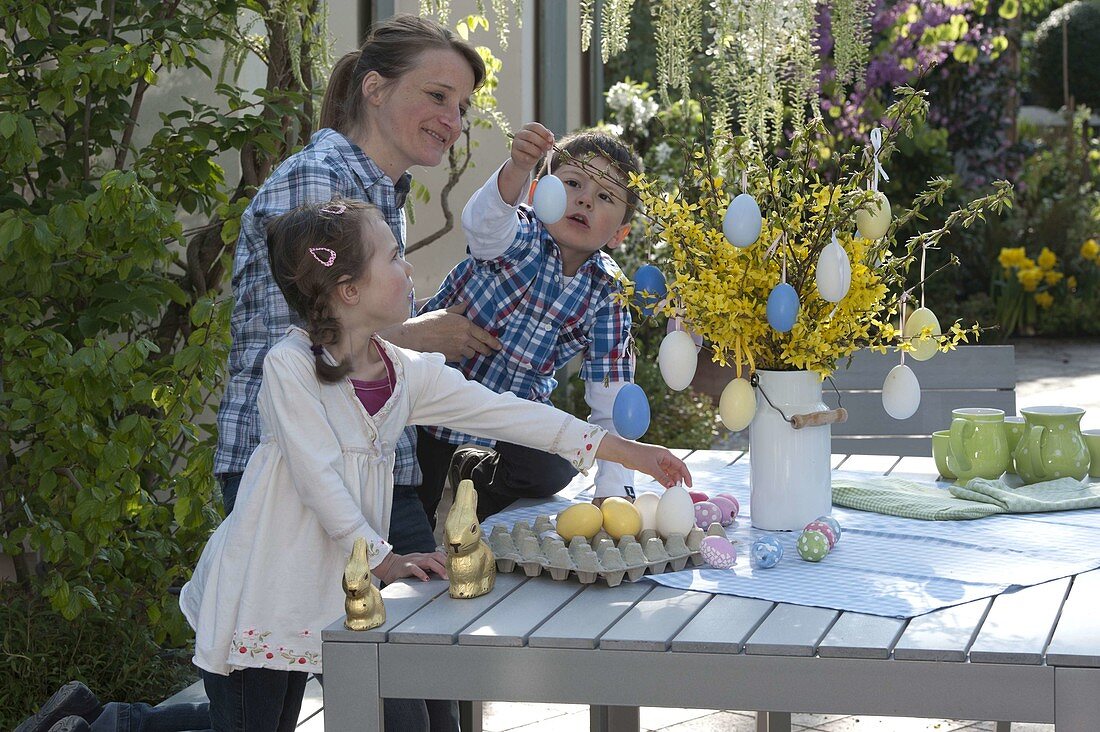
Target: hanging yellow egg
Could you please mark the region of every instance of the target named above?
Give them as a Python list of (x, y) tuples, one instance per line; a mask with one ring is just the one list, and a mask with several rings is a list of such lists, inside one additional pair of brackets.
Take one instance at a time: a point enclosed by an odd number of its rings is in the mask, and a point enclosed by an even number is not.
[[(933, 335), (938, 337), (943, 333), (937, 317), (930, 309), (922, 307), (914, 310), (906, 319), (903, 330), (903, 338), (917, 338), (925, 327), (931, 327)], [(912, 340), (913, 351), (908, 352), (910, 356), (918, 361), (925, 361), (931, 359), (938, 351), (939, 344), (936, 340), (930, 339), (928, 340)]]
[(857, 230), (860, 236), (867, 239), (874, 240), (878, 239), (885, 235), (890, 225), (892, 216), (890, 203), (885, 195), (880, 191), (875, 191), (873, 201), (866, 207), (857, 212), (855, 218)]
[(734, 378), (722, 391), (719, 402), (719, 415), (724, 425), (732, 431), (739, 431), (745, 429), (751, 422), (755, 414), (756, 406), (755, 394), (749, 381), (743, 378)]

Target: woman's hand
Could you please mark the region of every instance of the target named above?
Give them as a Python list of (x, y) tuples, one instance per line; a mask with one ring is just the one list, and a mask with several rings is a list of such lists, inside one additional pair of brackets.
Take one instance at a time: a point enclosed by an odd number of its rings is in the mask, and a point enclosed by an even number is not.
[(383, 583), (387, 585), (399, 579), (406, 577), (415, 577), (426, 582), (429, 578), (428, 572), (433, 572), (441, 578), (447, 579), (446, 564), (446, 556), (440, 551), (429, 553), (411, 553), (402, 555), (392, 552), (385, 557), (380, 564), (373, 569), (372, 573)]
[(402, 347), (423, 352), (441, 352), (449, 362), (472, 357), (477, 353), (488, 355), (501, 348), (501, 342), (487, 331), (476, 325), (465, 316), (465, 305), (457, 305), (445, 310), (436, 310), (412, 318), (399, 325), (381, 332), (382, 337)]
[(612, 434), (606, 434), (600, 444), (596, 453), (597, 458), (619, 463), (628, 468), (641, 471), (653, 477), (666, 488), (681, 482), (690, 487), (692, 483), (690, 473), (686, 465), (666, 448), (627, 440)]

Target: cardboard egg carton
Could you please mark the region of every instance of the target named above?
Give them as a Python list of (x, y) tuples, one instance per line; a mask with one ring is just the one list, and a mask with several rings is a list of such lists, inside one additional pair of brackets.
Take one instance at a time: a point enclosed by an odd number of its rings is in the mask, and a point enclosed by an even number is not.
[(575, 536), (567, 544), (556, 532), (549, 516), (539, 515), (532, 525), (518, 520), (511, 529), (501, 524), (494, 526), (487, 540), (494, 554), (498, 571), (505, 573), (522, 570), (530, 578), (546, 573), (555, 580), (563, 581), (574, 575), (583, 585), (601, 580), (612, 588), (624, 581), (638, 581), (645, 573), (658, 574), (668, 571), (680, 571), (690, 563), (695, 567), (704, 563), (699, 549), (705, 532), (695, 527), (687, 535), (673, 534), (663, 540), (651, 529), (643, 530), (638, 537), (625, 535), (616, 542), (602, 529), (590, 542), (583, 536)]

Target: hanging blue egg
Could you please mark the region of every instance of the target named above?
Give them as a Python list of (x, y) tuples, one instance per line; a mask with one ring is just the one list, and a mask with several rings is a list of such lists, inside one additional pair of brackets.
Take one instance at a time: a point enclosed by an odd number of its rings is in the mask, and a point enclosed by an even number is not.
[(800, 306), (800, 300), (794, 288), (787, 283), (783, 282), (776, 286), (769, 295), (766, 307), (766, 313), (769, 324), (776, 330), (783, 333), (788, 332), (793, 328)]
[(634, 297), (635, 303), (642, 311), (643, 315), (647, 317), (653, 314), (653, 308), (667, 295), (667, 287), (664, 275), (658, 268), (652, 265), (644, 265), (636, 271), (634, 279), (635, 291)]
[(723, 233), (729, 242), (739, 248), (746, 248), (756, 242), (760, 235), (763, 221), (759, 206), (754, 198), (750, 194), (742, 193), (733, 199), (728, 207), (723, 220)]
[(613, 424), (619, 435), (625, 439), (635, 440), (641, 437), (648, 429), (650, 422), (650, 406), (647, 398), (642, 388), (636, 384), (628, 383), (619, 390), (613, 405)]

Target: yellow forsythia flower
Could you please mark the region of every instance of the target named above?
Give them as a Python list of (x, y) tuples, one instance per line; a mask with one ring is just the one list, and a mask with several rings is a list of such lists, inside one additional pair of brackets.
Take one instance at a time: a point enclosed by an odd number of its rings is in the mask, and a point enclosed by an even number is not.
[(1034, 299), (1038, 306), (1044, 309), (1050, 308), (1053, 304), (1054, 300), (1053, 296), (1048, 292), (1039, 292), (1034, 295)]
[(1038, 264), (1041, 269), (1045, 271), (1051, 270), (1057, 264), (1057, 257), (1053, 251), (1046, 247), (1043, 247), (1039, 256), (1038, 257)]
[(1017, 272), (1017, 278), (1026, 292), (1034, 292), (1043, 279), (1043, 271), (1037, 267), (1033, 266), (1022, 269)]
[(1081, 256), (1087, 260), (1096, 261), (1100, 255), (1100, 244), (1094, 239), (1090, 238), (1083, 243), (1080, 250)]

